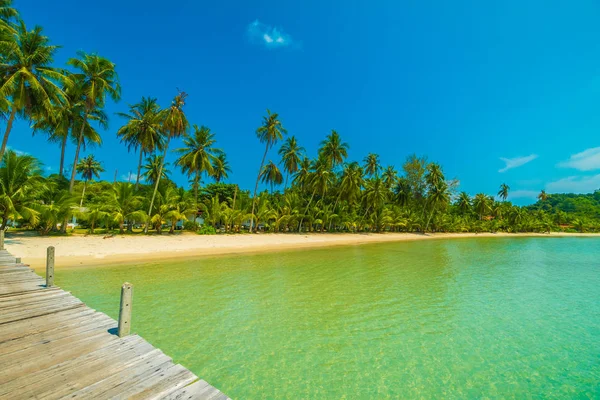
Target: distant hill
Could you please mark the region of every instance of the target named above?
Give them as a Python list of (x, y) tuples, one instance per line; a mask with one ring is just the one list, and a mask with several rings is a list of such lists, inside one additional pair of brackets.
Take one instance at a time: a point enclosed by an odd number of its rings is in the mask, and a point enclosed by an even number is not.
[(593, 193), (585, 194), (575, 194), (571, 193), (559, 194), (549, 194), (545, 201), (539, 201), (534, 204), (527, 207), (528, 209), (533, 210), (542, 209), (554, 214), (559, 211), (566, 212), (580, 218), (589, 218), (600, 219), (600, 190), (597, 190)]

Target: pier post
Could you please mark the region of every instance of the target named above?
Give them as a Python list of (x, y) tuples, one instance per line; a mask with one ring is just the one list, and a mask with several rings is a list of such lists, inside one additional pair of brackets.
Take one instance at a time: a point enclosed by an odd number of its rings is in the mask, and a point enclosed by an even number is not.
[(5, 250), (5, 244), (4, 246), (5, 236), (5, 231), (2, 229), (0, 229), (0, 250)]
[(118, 336), (123, 337), (129, 335), (131, 326), (132, 302), (132, 284), (126, 282), (122, 285), (121, 292), (121, 298), (119, 314), (118, 329)]
[(55, 252), (55, 248), (53, 246), (47, 248), (46, 272), (46, 287), (53, 287), (54, 277)]
[(20, 264), (22, 262), (21, 257), (17, 257), (16, 256), (15, 261), (16, 264)]

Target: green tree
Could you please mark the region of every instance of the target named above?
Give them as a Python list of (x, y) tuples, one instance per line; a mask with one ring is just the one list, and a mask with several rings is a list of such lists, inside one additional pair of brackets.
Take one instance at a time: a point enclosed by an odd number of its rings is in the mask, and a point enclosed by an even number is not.
[(163, 163), (163, 157), (159, 155), (155, 154), (146, 158), (146, 163), (143, 167), (145, 171), (142, 176), (146, 180), (152, 185), (156, 184), (160, 179), (167, 179), (170, 173), (169, 169), (167, 167), (170, 163)]
[(498, 197), (505, 201), (507, 200), (510, 189), (510, 187), (506, 184), (504, 183), (500, 185), (500, 188), (497, 194)]
[(330, 168), (334, 169), (337, 165), (341, 165), (348, 156), (348, 152), (349, 146), (346, 142), (342, 142), (341, 138), (338, 133), (334, 130), (332, 130), (325, 140), (321, 142), (321, 147), (319, 150), (319, 157), (326, 161)]
[[(2, 159), (16, 115), (30, 118), (42, 109), (51, 112), (53, 104), (59, 104), (66, 101), (66, 97), (59, 84), (70, 84), (69, 78), (61, 71), (51, 66), (58, 46), (50, 45), (49, 39), (42, 34), (42, 28), (37, 26), (32, 30), (28, 31), (22, 20), (10, 35), (0, 35), (0, 53), (2, 57), (1, 71), (2, 75), (0, 90), (0, 97), (10, 102), (10, 111), (0, 151), (0, 159)], [(3, 16), (14, 14), (9, 6), (10, 2), (3, 1), (0, 5)]]
[(287, 189), (289, 175), (295, 174), (298, 170), (305, 151), (303, 147), (299, 146), (295, 137), (296, 136), (289, 136), (279, 150), (279, 154), (281, 158), (286, 176), (285, 184), (284, 189)]
[(378, 155), (373, 153), (369, 153), (364, 160), (364, 170), (367, 176), (372, 177), (378, 177), (381, 168)]
[(223, 151), (217, 153), (217, 156), (213, 160), (211, 177), (215, 180), (216, 183), (220, 183), (223, 180), (227, 179), (231, 170), (225, 154)]
[(77, 173), (81, 175), (84, 180), (84, 185), (80, 202), (80, 207), (82, 207), (86, 189), (87, 183), (88, 181), (93, 179), (94, 177), (99, 178), (101, 172), (104, 172), (104, 168), (103, 168), (101, 163), (95, 159), (94, 155), (91, 154), (84, 158), (77, 164), (76, 169)]
[(252, 210), (251, 212), (252, 216), (250, 224), (250, 232), (252, 232), (255, 213), (256, 201), (256, 196), (259, 183), (268, 151), (279, 141), (283, 139), (283, 135), (287, 133), (287, 131), (282, 124), (277, 113), (271, 113), (271, 111), (267, 109), (267, 115), (263, 117), (263, 124), (257, 129), (256, 134), (257, 137), (261, 143), (265, 144), (265, 151), (261, 163), (257, 177), (253, 194)]
[[(121, 89), (118, 79), (114, 64), (107, 59), (95, 54), (89, 54), (82, 52), (78, 52), (78, 58), (70, 58), (67, 64), (75, 68), (78, 72), (72, 74), (72, 78), (76, 87), (76, 92), (79, 97), (78, 102), (82, 103), (83, 109), (83, 118), (79, 128), (79, 132), (76, 136), (77, 144), (73, 166), (77, 166), (78, 162), (79, 152), (85, 137), (85, 133), (90, 127), (88, 123), (90, 115), (101, 113), (102, 108), (104, 108), (107, 95), (114, 101), (119, 101)], [(73, 168), (69, 189), (72, 193), (77, 168)], [(104, 115), (102, 121), (108, 120)]]
[(157, 150), (161, 150), (163, 142), (163, 137), (160, 131), (162, 124), (162, 116), (160, 107), (157, 102), (157, 99), (148, 97), (142, 97), (141, 101), (133, 105), (129, 106), (129, 113), (116, 113), (129, 121), (117, 131), (117, 135), (123, 143), (127, 144), (128, 150), (139, 151), (139, 158), (135, 188), (138, 189), (141, 176), (142, 161), (145, 154), (150, 154)]
[(110, 211), (115, 222), (119, 224), (119, 230), (122, 235), (124, 232), (124, 225), (127, 221), (127, 231), (131, 233), (132, 231), (134, 220), (142, 221), (147, 215), (141, 210), (143, 197), (135, 194), (135, 189), (133, 184), (126, 182), (117, 182), (113, 187), (113, 189), (108, 200), (107, 207)]
[(273, 189), (274, 185), (281, 185), (283, 182), (283, 176), (281, 172), (277, 166), (273, 161), (269, 160), (269, 161), (263, 168), (260, 175), (261, 181), (266, 184), (269, 184), (271, 188), (271, 193), (273, 193)]

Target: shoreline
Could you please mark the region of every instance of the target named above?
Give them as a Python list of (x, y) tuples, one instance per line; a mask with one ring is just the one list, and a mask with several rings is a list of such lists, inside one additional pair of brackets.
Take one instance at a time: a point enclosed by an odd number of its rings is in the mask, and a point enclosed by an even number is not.
[(299, 234), (281, 233), (233, 235), (199, 235), (191, 233), (181, 233), (173, 235), (139, 236), (119, 235), (105, 239), (101, 236), (86, 236), (50, 237), (18, 235), (6, 235), (6, 249), (38, 271), (45, 268), (46, 249), (49, 245), (56, 247), (56, 265), (62, 268), (80, 268), (165, 261), (234, 254), (252, 254), (278, 251), (297, 250), (338, 246), (347, 246), (379, 243), (460, 238), (523, 237), (600, 237), (600, 234), (586, 233), (438, 233), (429, 234), (409, 233), (364, 233), (360, 234), (340, 233), (311, 233)]

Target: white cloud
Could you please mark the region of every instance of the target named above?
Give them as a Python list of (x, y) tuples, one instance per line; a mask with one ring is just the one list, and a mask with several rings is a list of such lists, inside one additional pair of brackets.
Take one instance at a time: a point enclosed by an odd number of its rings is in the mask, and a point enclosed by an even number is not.
[(49, 172), (53, 170), (53, 167), (51, 166), (46, 166), (44, 167), (45, 171)]
[(28, 155), (29, 153), (13, 148), (9, 146), (7, 146), (7, 150), (11, 150), (15, 152), (18, 156)]
[(532, 155), (522, 157), (518, 157), (510, 159), (508, 158), (499, 158), (505, 163), (505, 167), (499, 170), (498, 172), (502, 173), (514, 168), (516, 168), (526, 164), (532, 161), (538, 157), (536, 154), (530, 154)]
[(546, 186), (546, 191), (553, 193), (591, 193), (600, 188), (600, 174), (596, 175), (590, 176), (572, 176), (548, 183)]
[[(121, 175), (120, 180), (134, 183), (135, 182), (137, 178), (137, 174), (130, 172), (127, 174)], [(143, 176), (140, 177), (140, 182), (142, 182), (145, 180)]]
[(269, 25), (263, 24), (258, 20), (256, 20), (247, 26), (247, 33), (249, 40), (253, 43), (263, 45), (268, 48), (275, 48), (286, 47), (295, 44), (291, 36), (287, 34), (282, 30)]
[(579, 153), (573, 155), (566, 161), (562, 162), (558, 164), (559, 167), (568, 168), (573, 168), (582, 171), (589, 171), (596, 170), (600, 169), (600, 147), (596, 147), (594, 148), (589, 148)]
[(531, 198), (535, 199), (538, 195), (540, 193), (539, 191), (529, 190), (516, 190), (512, 191), (509, 191), (509, 194), (508, 199), (510, 200), (520, 198)]

